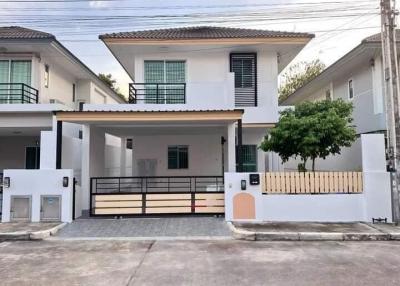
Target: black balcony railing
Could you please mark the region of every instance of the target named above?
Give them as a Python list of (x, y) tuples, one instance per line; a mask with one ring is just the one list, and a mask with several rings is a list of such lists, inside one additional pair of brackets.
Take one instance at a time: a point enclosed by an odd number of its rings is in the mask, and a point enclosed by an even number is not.
[(16, 103), (14, 104), (23, 103), (38, 103), (38, 90), (26, 84), (22, 83), (0, 83), (0, 104), (11, 104)]
[(129, 86), (129, 103), (134, 104), (140, 103), (145, 104), (186, 104), (186, 83), (130, 83)]

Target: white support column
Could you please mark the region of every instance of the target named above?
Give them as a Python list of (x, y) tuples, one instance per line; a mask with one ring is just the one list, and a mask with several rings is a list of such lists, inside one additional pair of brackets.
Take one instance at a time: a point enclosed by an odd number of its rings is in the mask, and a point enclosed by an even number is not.
[(124, 137), (120, 137), (121, 141), (120, 148), (120, 176), (126, 176), (126, 149), (127, 139)]
[(227, 161), (228, 163), (226, 172), (236, 172), (236, 127), (235, 123), (232, 123), (227, 126), (227, 157)]
[(90, 200), (90, 177), (99, 177), (104, 176), (105, 162), (105, 132), (102, 130), (90, 125), (85, 124), (83, 127), (82, 154), (82, 209), (89, 210)]

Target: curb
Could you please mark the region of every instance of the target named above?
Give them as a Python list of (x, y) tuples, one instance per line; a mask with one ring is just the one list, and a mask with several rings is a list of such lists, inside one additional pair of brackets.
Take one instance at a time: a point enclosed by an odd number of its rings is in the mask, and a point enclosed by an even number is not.
[(255, 241), (256, 239), (256, 233), (254, 232), (238, 229), (234, 226), (232, 222), (227, 222), (228, 226), (232, 233), (233, 238), (239, 240)]
[(29, 238), (31, 240), (42, 240), (54, 235), (61, 229), (67, 225), (67, 223), (65, 222), (54, 227), (49, 229), (30, 233)]
[(15, 241), (20, 240), (18, 241), (25, 240), (23, 241), (32, 240), (42, 240), (54, 235), (61, 229), (67, 225), (67, 223), (62, 223), (52, 228), (44, 230), (32, 232), (26, 231), (13, 232), (5, 233), (0, 233), (0, 241)]
[(237, 228), (232, 222), (227, 222), (229, 227), (233, 234), (233, 238), (238, 240), (257, 241), (379, 241), (400, 240), (400, 233), (384, 233), (386, 232), (372, 233), (366, 232), (362, 233), (320, 232), (257, 232), (249, 231)]

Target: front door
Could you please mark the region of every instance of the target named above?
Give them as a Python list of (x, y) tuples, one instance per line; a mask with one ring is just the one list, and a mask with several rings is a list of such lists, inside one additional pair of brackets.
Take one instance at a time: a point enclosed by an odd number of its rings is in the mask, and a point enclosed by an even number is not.
[(40, 147), (33, 146), (35, 147), (26, 147), (25, 158), (25, 168), (28, 169), (39, 169), (40, 167)]

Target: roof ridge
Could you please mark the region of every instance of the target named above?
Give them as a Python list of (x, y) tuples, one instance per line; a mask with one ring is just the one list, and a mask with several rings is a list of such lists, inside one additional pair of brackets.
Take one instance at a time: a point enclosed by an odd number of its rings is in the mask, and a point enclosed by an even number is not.
[[(242, 28), (218, 26), (208, 26), (192, 26), (176, 27), (159, 29), (139, 30), (133, 31), (108, 33), (99, 35), (99, 39), (112, 38), (126, 38), (149, 39), (191, 39), (196, 38), (200, 39), (205, 38), (240, 38), (285, 37), (303, 37), (314, 38), (313, 34), (301, 32), (292, 32), (272, 30)], [(204, 29), (204, 31), (200, 30)]]

